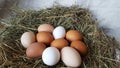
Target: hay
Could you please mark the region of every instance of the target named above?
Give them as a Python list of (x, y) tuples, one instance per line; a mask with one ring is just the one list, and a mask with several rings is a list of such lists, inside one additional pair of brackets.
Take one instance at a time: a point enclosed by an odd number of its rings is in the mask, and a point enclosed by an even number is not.
[(30, 59), (26, 57), (25, 52), (25, 48), (23, 48), (20, 42), (20, 35), (26, 31), (34, 31), (35, 33), (37, 32), (37, 28), (40, 24), (44, 23), (48, 23), (54, 25), (54, 27), (60, 25), (64, 26), (66, 29), (67, 30), (71, 29), (75, 29), (79, 31), (83, 34), (84, 38), (83, 41), (85, 42), (89, 49), (89, 52), (87, 56), (86, 57), (82, 57), (83, 61), (81, 67), (84, 68), (116, 68), (118, 67), (117, 60), (115, 60), (115, 49), (117, 45), (117, 44), (114, 39), (113, 39), (109, 37), (96, 25), (94, 19), (93, 21), (92, 16), (88, 10), (86, 9), (79, 8), (75, 7), (68, 8), (58, 7), (54, 7), (56, 8), (42, 10), (40, 11), (26, 11), (28, 12), (16, 9), (18, 10), (13, 10), (13, 12), (9, 21), (1, 20), (2, 25), (1, 23), (0, 29), (3, 31), (0, 31), (0, 68), (9, 68), (7, 67), (14, 68), (56, 68), (65, 67), (65, 66), (61, 61), (56, 65), (51, 67), (47, 66), (42, 62), (41, 58)]

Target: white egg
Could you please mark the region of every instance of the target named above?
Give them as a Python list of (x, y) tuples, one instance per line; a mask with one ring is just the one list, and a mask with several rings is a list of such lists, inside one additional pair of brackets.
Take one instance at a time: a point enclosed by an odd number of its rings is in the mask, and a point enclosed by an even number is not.
[(53, 35), (55, 39), (64, 38), (66, 33), (65, 28), (61, 26), (56, 27), (53, 31)]
[(65, 65), (69, 67), (76, 68), (80, 66), (81, 64), (81, 60), (82, 62), (80, 54), (73, 48), (71, 47), (65, 47), (61, 50), (61, 54), (62, 58), (61, 56), (63, 62), (64, 62)]
[(32, 32), (26, 32), (22, 34), (21, 38), (21, 42), (24, 47), (27, 48), (33, 43), (35, 42), (35, 34)]
[(60, 53), (58, 49), (54, 47), (50, 47), (46, 48), (43, 52), (42, 57), (43, 62), (47, 65), (52, 66), (58, 63), (60, 59)]

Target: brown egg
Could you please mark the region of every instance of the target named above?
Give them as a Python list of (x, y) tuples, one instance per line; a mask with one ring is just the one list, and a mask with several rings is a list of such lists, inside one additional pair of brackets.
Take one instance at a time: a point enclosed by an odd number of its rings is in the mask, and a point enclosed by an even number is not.
[(53, 35), (52, 37), (51, 33), (43, 31), (42, 31), (38, 33), (37, 36), (37, 41), (40, 42), (44, 43), (48, 45), (53, 41)]
[(41, 57), (43, 52), (46, 47), (46, 45), (42, 43), (34, 42), (36, 43), (33, 43), (27, 48), (26, 53), (27, 57), (32, 58)]
[(74, 48), (79, 51), (79, 53), (83, 56), (84, 56), (88, 53), (88, 49), (86, 45), (81, 41), (73, 41), (70, 46)]
[(62, 38), (61, 39), (57, 39), (52, 42), (51, 45), (53, 47), (55, 47), (61, 50), (62, 48), (69, 45), (68, 41)]
[(69, 41), (73, 41), (82, 40), (83, 36), (82, 35), (79, 31), (75, 30), (69, 30), (66, 34), (66, 39)]
[(48, 24), (41, 24), (38, 28), (38, 32), (44, 31), (51, 32), (52, 33), (54, 29), (54, 27), (52, 25)]

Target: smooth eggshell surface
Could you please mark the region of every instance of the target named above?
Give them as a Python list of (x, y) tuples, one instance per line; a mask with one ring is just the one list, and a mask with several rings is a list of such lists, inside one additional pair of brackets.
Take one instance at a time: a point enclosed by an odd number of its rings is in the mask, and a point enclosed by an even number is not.
[(27, 57), (32, 58), (41, 57), (44, 50), (45, 50), (46, 46), (45, 44), (36, 42), (34, 43), (33, 43), (27, 48), (26, 53)]
[(68, 41), (62, 38), (60, 39), (54, 39), (56, 40), (52, 41), (51, 46), (54, 47), (58, 48), (60, 50), (64, 47), (68, 46), (69, 45)]
[(54, 29), (54, 27), (52, 25), (48, 24), (41, 24), (38, 28), (38, 32), (44, 31), (51, 32), (52, 33)]
[(82, 40), (83, 36), (82, 35), (79, 31), (75, 30), (69, 30), (66, 34), (66, 39), (69, 41), (73, 41)]
[(53, 30), (53, 35), (55, 39), (64, 38), (65, 36), (66, 32), (64, 28), (65, 27), (59, 26), (57, 27)]
[(26, 32), (22, 34), (21, 38), (21, 42), (24, 47), (27, 48), (33, 43), (35, 42), (35, 34), (32, 32)]
[(60, 59), (60, 53), (58, 49), (54, 47), (49, 47), (45, 49), (42, 55), (42, 59), (45, 64), (51, 66), (52, 66), (58, 63)]
[(43, 31), (42, 31), (38, 33), (36, 37), (37, 37), (37, 41), (40, 42), (44, 43), (48, 45), (53, 41), (53, 37), (51, 33)]
[(74, 48), (70, 47), (64, 47), (61, 51), (62, 60), (66, 66), (71, 67), (72, 67), (76, 68), (80, 66), (82, 61), (81, 58), (80, 53), (79, 55), (79, 51), (78, 53)]
[(71, 47), (75, 48), (78, 52), (79, 50), (79, 53), (83, 56), (87, 55), (88, 51), (88, 49), (86, 45), (81, 41), (74, 41), (71, 43)]

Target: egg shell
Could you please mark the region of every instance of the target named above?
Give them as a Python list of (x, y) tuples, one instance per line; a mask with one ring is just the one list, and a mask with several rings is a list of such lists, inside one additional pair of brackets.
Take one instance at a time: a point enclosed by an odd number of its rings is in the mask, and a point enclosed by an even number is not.
[(35, 34), (32, 32), (27, 32), (23, 33), (20, 40), (21, 40), (22, 45), (26, 48), (27, 48), (33, 43), (36, 41), (35, 38)]
[(66, 39), (71, 42), (72, 41), (82, 40), (83, 36), (79, 31), (75, 30), (69, 30), (66, 34)]
[(27, 48), (26, 53), (27, 57), (32, 58), (34, 58), (41, 57), (44, 50), (45, 50), (46, 46), (45, 44), (36, 42), (34, 43), (33, 43)]
[(64, 38), (66, 33), (65, 28), (61, 26), (56, 27), (53, 31), (53, 35), (55, 39)]
[(40, 42), (44, 43), (48, 45), (54, 40), (52, 34), (48, 32), (42, 31), (40, 32), (36, 35), (38, 43), (39, 42)]
[(82, 55), (80, 56), (84, 56), (87, 55), (88, 51), (88, 49), (86, 45), (81, 41), (73, 41), (70, 46), (74, 48), (78, 51), (80, 51), (78, 52)]
[(58, 48), (60, 50), (64, 47), (68, 46), (69, 45), (68, 41), (62, 38), (60, 39), (54, 39), (56, 40), (52, 41), (51, 46), (54, 47)]
[(52, 33), (54, 29), (54, 27), (50, 24), (41, 24), (38, 28), (38, 32), (44, 31), (51, 32)]
[(58, 63), (60, 59), (60, 53), (58, 49), (54, 47), (49, 47), (45, 49), (42, 55), (42, 59), (45, 64), (51, 66), (52, 66)]
[(64, 47), (61, 51), (61, 56), (62, 60), (66, 66), (74, 68), (78, 68), (81, 64), (82, 60), (81, 61), (81, 57), (78, 51), (77, 52), (74, 48), (70, 47)]

